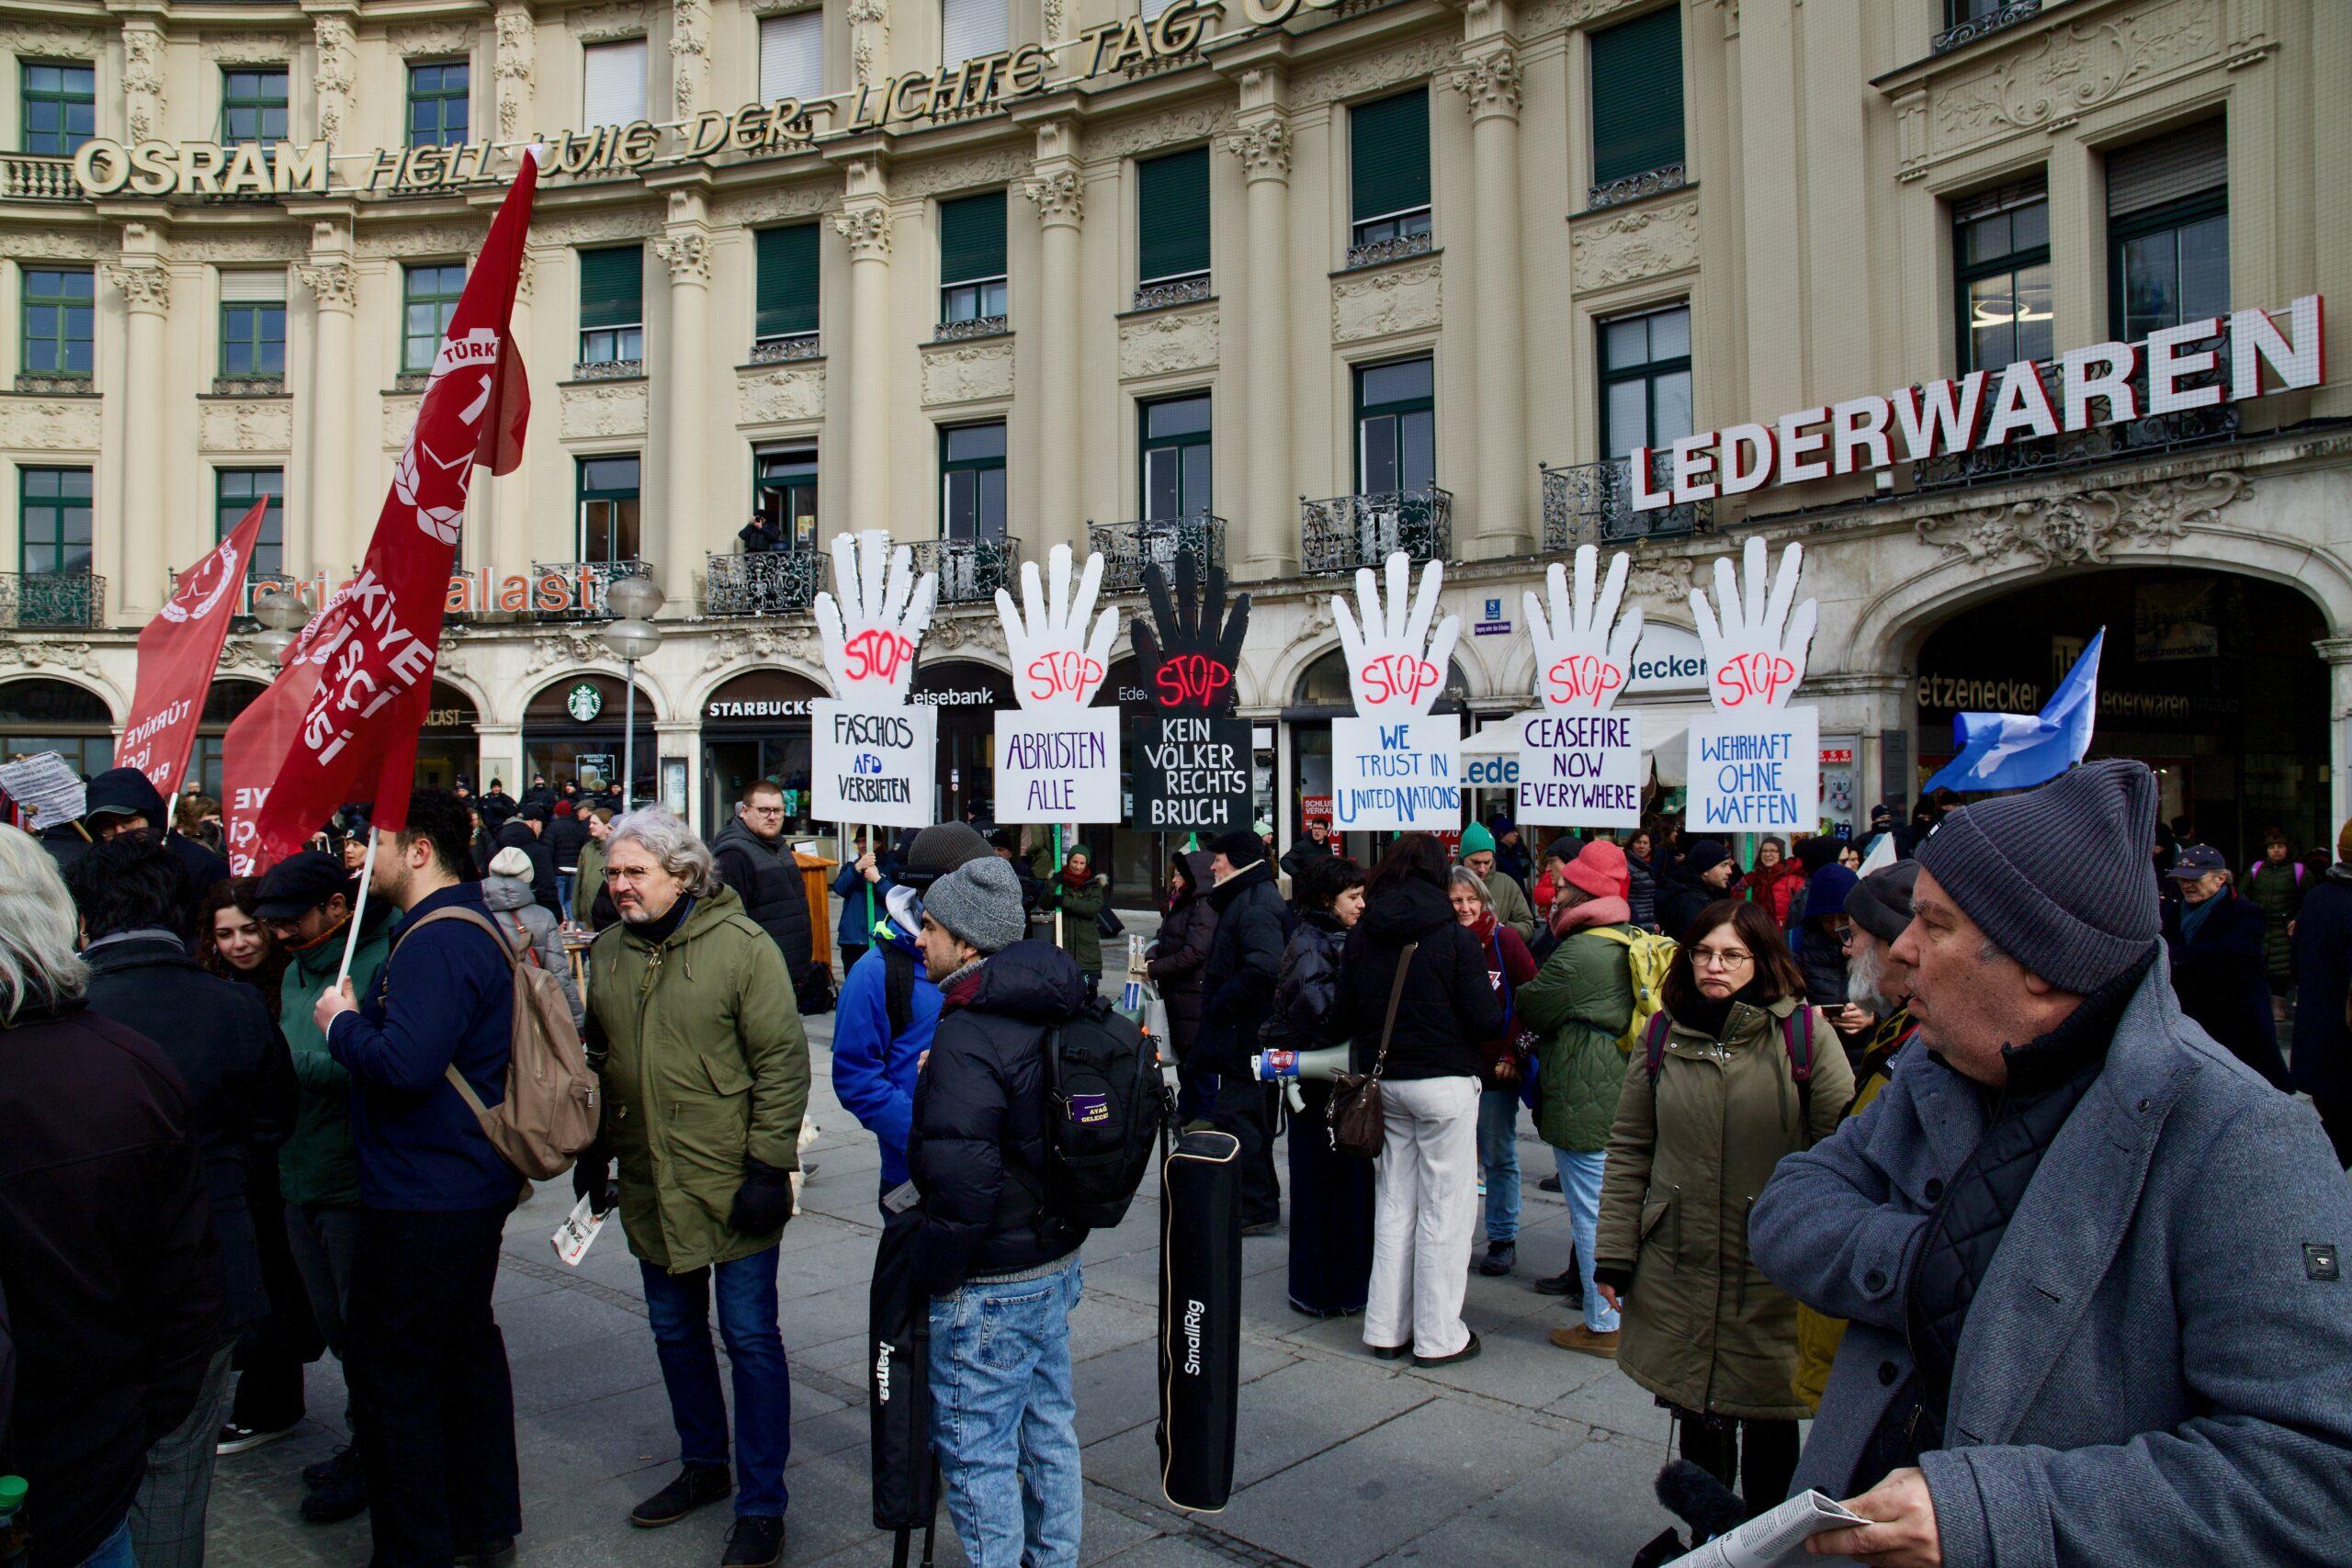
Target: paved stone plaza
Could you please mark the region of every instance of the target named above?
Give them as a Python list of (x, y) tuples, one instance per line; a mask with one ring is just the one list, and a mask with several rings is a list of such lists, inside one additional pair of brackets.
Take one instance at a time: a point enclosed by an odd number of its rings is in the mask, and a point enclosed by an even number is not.
[[(1346, 1568), (1373, 1562), (1621, 1568), (1667, 1521), (1649, 1493), (1667, 1434), (1664, 1413), (1608, 1362), (1555, 1349), (1545, 1336), (1567, 1316), (1530, 1287), (1566, 1258), (1566, 1210), (1533, 1183), (1552, 1164), (1522, 1118), (1521, 1156), (1528, 1180), (1518, 1275), (1471, 1280), (1466, 1315), (1486, 1344), (1479, 1360), (1428, 1372), (1372, 1360), (1360, 1347), (1356, 1321), (1308, 1322), (1286, 1304), (1284, 1236), (1249, 1239), (1237, 1492), (1221, 1515), (1184, 1516), (1159, 1498), (1155, 1444), (1156, 1178), (1122, 1226), (1085, 1247), (1085, 1302), (1071, 1324), (1087, 1484), (1083, 1561), (1128, 1568), (1204, 1568), (1219, 1562)], [(557, 1263), (548, 1239), (571, 1201), (568, 1181), (547, 1185), (514, 1216), (496, 1301), (514, 1371), (526, 1527), (518, 1560), (526, 1568), (716, 1563), (729, 1520), (723, 1506), (663, 1531), (631, 1529), (626, 1510), (668, 1478), (676, 1452), (637, 1270), (615, 1223), (576, 1272)], [(819, 1139), (803, 1156), (815, 1168), (783, 1244), (783, 1332), (792, 1364), (795, 1420), (787, 1562), (888, 1563), (889, 1540), (871, 1529), (864, 1362), (867, 1279), (876, 1235), (876, 1153), (871, 1139), (830, 1095), (830, 1017), (810, 1021)], [(300, 1470), (340, 1440), (343, 1387), (331, 1359), (310, 1370), (311, 1419), (294, 1438), (220, 1462), (211, 1519), (210, 1560), (225, 1568), (365, 1562), (366, 1518), (322, 1529), (299, 1522)], [(938, 1561), (963, 1562), (943, 1509)]]

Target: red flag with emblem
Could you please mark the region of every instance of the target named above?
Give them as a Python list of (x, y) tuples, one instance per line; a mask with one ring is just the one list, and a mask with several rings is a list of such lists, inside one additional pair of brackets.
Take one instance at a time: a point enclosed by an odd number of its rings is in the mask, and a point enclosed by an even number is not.
[(444, 610), (473, 468), (480, 463), (503, 475), (519, 462), (528, 412), (528, 388), (509, 326), (537, 176), (537, 159), (528, 152), (489, 231), (448, 325), (375, 530), (356, 578), (337, 590), (286, 653), (279, 676), (231, 727), (226, 742), (232, 861), (242, 873), (256, 872), (300, 849), (308, 836), (346, 802), (368, 802), (374, 825), (390, 829), (404, 828), (418, 737), (429, 703)]
[(245, 581), (269, 499), (258, 499), (228, 536), (177, 581), (174, 594), (138, 637), (137, 684), (131, 709), (115, 759), (116, 766), (138, 768), (165, 798), (186, 788), (185, 773), (196, 742), (203, 707)]

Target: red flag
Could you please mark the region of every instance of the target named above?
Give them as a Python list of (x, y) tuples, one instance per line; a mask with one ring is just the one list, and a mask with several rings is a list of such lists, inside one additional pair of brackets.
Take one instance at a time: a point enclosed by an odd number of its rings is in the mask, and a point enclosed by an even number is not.
[(391, 830), (404, 827), (418, 736), (427, 710), (450, 574), (475, 465), (504, 474), (519, 460), (528, 411), (527, 383), (508, 328), (537, 175), (537, 159), (528, 153), (484, 241), (440, 346), (413, 429), (358, 573), (327, 602), (287, 654), (272, 687), (232, 725), (227, 739), (231, 846), (255, 870), (299, 851), (309, 835), (346, 802), (369, 801), (373, 824)]
[(206, 699), (238, 602), (269, 499), (260, 498), (226, 538), (181, 578), (173, 595), (138, 637), (137, 688), (114, 764), (139, 769), (166, 799), (182, 789)]

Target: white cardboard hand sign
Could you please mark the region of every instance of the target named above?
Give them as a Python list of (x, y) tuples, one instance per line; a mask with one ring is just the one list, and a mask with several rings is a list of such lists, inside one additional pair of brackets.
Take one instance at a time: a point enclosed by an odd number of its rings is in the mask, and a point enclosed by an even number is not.
[(1576, 595), (1570, 602), (1564, 568), (1555, 561), (1546, 571), (1550, 620), (1532, 590), (1522, 593), (1525, 615), (1536, 657), (1536, 691), (1541, 701), (1553, 711), (1606, 711), (1630, 680), (1634, 651), (1641, 634), (1644, 615), (1635, 607), (1618, 619), (1631, 559), (1623, 551), (1614, 554), (1596, 604), (1597, 547), (1585, 544), (1576, 553)]
[(1022, 565), (1023, 611), (1017, 613), (1009, 592), (999, 587), (995, 598), (1012, 671), (1016, 699), (1023, 709), (1087, 707), (1105, 676), (1117, 630), (1116, 606), (1103, 609), (1089, 637), (1087, 622), (1093, 609), (1103, 568), (1100, 553), (1090, 553), (1073, 597), (1070, 584), (1072, 552), (1068, 545), (1055, 545), (1049, 553), (1050, 600), (1041, 604), (1039, 570), (1034, 561)]
[(877, 529), (836, 536), (832, 542), (835, 584), (841, 602), (830, 592), (817, 594), (814, 609), (836, 697), (861, 709), (903, 706), (912, 673), (916, 648), (929, 625), (936, 591), (935, 573), (915, 576), (908, 546), (892, 547), (889, 535)]
[(1803, 679), (1816, 619), (1816, 603), (1809, 598), (1791, 611), (1802, 559), (1801, 545), (1788, 544), (1767, 598), (1767, 551), (1761, 536), (1750, 536), (1744, 550), (1744, 592), (1740, 590), (1729, 557), (1715, 560), (1715, 602), (1712, 606), (1703, 590), (1692, 590), (1690, 602), (1709, 668), (1711, 699), (1719, 712), (1736, 713), (1783, 708)]
[(1373, 570), (1362, 567), (1356, 575), (1358, 599), (1363, 612), (1362, 629), (1343, 595), (1334, 595), (1332, 604), (1358, 713), (1362, 716), (1402, 716), (1426, 715), (1442, 689), (1459, 629), (1458, 616), (1449, 615), (1430, 633), (1442, 576), (1441, 562), (1427, 562), (1408, 615), (1408, 558), (1401, 550), (1387, 556), (1385, 605)]

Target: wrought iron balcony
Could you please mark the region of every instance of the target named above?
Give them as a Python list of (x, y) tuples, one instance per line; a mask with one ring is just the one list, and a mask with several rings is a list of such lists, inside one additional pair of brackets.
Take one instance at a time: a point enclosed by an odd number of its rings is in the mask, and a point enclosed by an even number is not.
[(2042, 0), (2010, 0), (2007, 4), (1985, 15), (1960, 21), (1935, 36), (1930, 46), (1931, 55), (1940, 55), (1984, 37), (2030, 18), (2041, 11)]
[(772, 364), (815, 358), (819, 356), (820, 348), (820, 336), (816, 332), (775, 336), (757, 340), (752, 348), (750, 362), (753, 364)]
[(1431, 485), (1416, 490), (1311, 501), (1302, 496), (1301, 570), (1307, 574), (1341, 572), (1379, 563), (1400, 549), (1416, 562), (1450, 559), (1452, 492)]
[(0, 626), (23, 629), (42, 628), (93, 629), (104, 625), (106, 580), (90, 572), (0, 574)]
[(73, 175), (72, 158), (15, 153), (0, 155), (0, 199), (33, 201), (81, 201), (88, 199)]
[(1203, 272), (1189, 276), (1139, 285), (1135, 291), (1133, 309), (1139, 311), (1204, 300), (1210, 297), (1212, 279), (1210, 274)]
[(1351, 245), (1346, 254), (1345, 270), (1350, 270), (1378, 265), (1385, 263), (1429, 253), (1436, 247), (1433, 231), (1424, 231)]
[(1227, 523), (1222, 517), (1206, 513), (1104, 525), (1088, 523), (1090, 548), (1104, 557), (1103, 590), (1107, 592), (1136, 592), (1141, 590), (1146, 565), (1156, 564), (1172, 576), (1178, 553), (1190, 550), (1202, 569), (1224, 566)]
[(1617, 205), (1684, 186), (1687, 183), (1686, 165), (1679, 161), (1655, 168), (1588, 186), (1588, 210)]
[(712, 554), (707, 556), (704, 613), (711, 616), (760, 616), (808, 611), (827, 580), (828, 556), (813, 550), (791, 550), (752, 554)]
[(575, 364), (571, 379), (577, 381), (640, 379), (646, 376), (645, 362), (640, 358), (582, 361)]
[(605, 594), (611, 582), (621, 578), (650, 575), (651, 564), (640, 559), (612, 561), (560, 562), (534, 562), (531, 569), (534, 581), (554, 576), (575, 587), (566, 597), (566, 607), (557, 611), (537, 610), (537, 618), (556, 620), (610, 619), (613, 614), (605, 606)]
[(933, 344), (940, 344), (1003, 334), (1011, 331), (1009, 315), (1000, 314), (939, 321), (936, 325)]
[(928, 570), (937, 572), (937, 601), (943, 604), (990, 600), (999, 588), (1011, 588), (1018, 568), (1020, 543), (1015, 537), (1000, 538), (944, 538), (912, 543), (913, 565), (918, 573)]
[[(2236, 438), (2242, 428), (2240, 405), (2227, 400), (2201, 408), (2159, 414), (2037, 439), (2018, 440), (1932, 457), (1912, 465), (1913, 486), (1919, 491), (1938, 491), (2092, 466), (2103, 462), (2218, 444)], [(2211, 350), (2215, 356), (2212, 368), (2180, 378), (2178, 385), (2186, 390), (2225, 383), (2232, 357), (2228, 333), (2224, 332), (2183, 346), (2184, 355)], [(2041, 372), (2053, 405), (2063, 407), (2065, 395), (2062, 369), (2046, 362)], [(2143, 361), (2128, 379), (2135, 407), (2146, 407), (2148, 374)], [(1992, 398), (1995, 385), (1988, 383), (1984, 397)]]
[[(1704, 502), (1645, 511), (1633, 508), (1631, 458), (1618, 458), (1557, 468), (1539, 464), (1543, 492), (1544, 550), (1547, 555), (1571, 550), (1584, 544), (1623, 544), (1645, 538), (1673, 536), (1704, 531), (1710, 524), (1712, 504)], [(1652, 453), (1651, 488), (1663, 491), (1670, 478), (1670, 454), (1663, 451)]]

